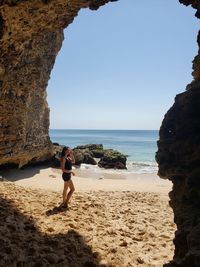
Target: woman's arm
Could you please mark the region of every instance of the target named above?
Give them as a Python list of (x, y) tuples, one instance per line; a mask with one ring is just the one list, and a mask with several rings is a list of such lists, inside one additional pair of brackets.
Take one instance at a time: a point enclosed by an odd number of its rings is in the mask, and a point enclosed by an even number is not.
[(74, 165), (75, 162), (75, 159), (73, 151), (71, 149), (70, 154), (71, 161)]

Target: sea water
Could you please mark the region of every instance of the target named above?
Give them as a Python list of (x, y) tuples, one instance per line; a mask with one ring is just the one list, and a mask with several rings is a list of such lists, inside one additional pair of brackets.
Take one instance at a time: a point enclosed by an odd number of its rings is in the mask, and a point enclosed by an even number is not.
[[(127, 159), (127, 172), (134, 173), (156, 173), (158, 168), (155, 159), (155, 154), (157, 150), (157, 142), (159, 134), (158, 130), (83, 130), (61, 129), (52, 129), (49, 131), (52, 142), (56, 142), (62, 145), (71, 146), (69, 147), (73, 148), (79, 145), (92, 144), (103, 144), (104, 148), (110, 148), (115, 149), (124, 154), (128, 156)], [(92, 168), (98, 172), (98, 166), (95, 166), (83, 164), (81, 168), (86, 169)], [(117, 171), (113, 170), (111, 171), (120, 172), (119, 170)]]

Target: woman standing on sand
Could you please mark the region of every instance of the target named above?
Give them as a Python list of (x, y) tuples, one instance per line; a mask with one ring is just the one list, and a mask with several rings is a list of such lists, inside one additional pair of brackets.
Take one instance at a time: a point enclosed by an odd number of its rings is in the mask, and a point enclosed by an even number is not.
[[(72, 170), (72, 163), (75, 163), (75, 159), (73, 153), (73, 151), (68, 147), (63, 147), (63, 149), (61, 155), (61, 167), (63, 174), (62, 172), (62, 177), (64, 181), (63, 196), (63, 201), (61, 205), (61, 207), (67, 208), (68, 207), (68, 203), (72, 195), (75, 190), (74, 185), (71, 179), (71, 173), (74, 177), (75, 173)], [(69, 190), (70, 189), (68, 193), (67, 192), (69, 186)]]

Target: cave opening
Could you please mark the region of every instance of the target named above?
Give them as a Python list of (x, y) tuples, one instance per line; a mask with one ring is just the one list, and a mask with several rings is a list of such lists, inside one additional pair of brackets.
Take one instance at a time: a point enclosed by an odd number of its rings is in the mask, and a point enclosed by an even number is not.
[[(197, 52), (197, 43), (190, 43), (191, 39), (195, 40), (198, 30), (198, 22), (194, 15), (194, 9), (182, 7), (175, 1), (168, 3), (163, 0), (149, 4), (144, 1), (137, 2), (127, 1), (119, 1), (113, 4), (106, 5), (97, 11), (93, 12), (87, 9), (80, 10), (78, 17), (74, 21), (65, 31), (65, 37), (62, 48), (57, 57), (55, 65), (52, 71), (47, 90), (50, 109), (50, 129), (143, 129), (158, 130), (165, 113), (173, 104), (175, 95), (184, 91), (185, 85), (191, 82), (192, 60)], [(64, 119), (70, 111), (74, 113), (68, 119)], [(143, 13), (143, 18), (138, 14)], [(131, 115), (131, 120), (126, 119)], [(171, 11), (170, 20), (168, 15)]]
[[(54, 64), (55, 58), (61, 47), (63, 38), (63, 31), (73, 20), (81, 8), (96, 8), (110, 1), (105, 0), (95, 1), (64, 1), (60, 0), (58, 4), (53, 1), (9, 1), (5, 0), (0, 2), (0, 35), (1, 39), (0, 50), (2, 56), (0, 60), (1, 111), (1, 123), (0, 164), (15, 164), (22, 166), (30, 162), (33, 158), (37, 161), (43, 160), (52, 156), (52, 146), (48, 135), (49, 121), (49, 111), (46, 99), (46, 88), (49, 77)], [(199, 86), (200, 74), (199, 69), (200, 63), (199, 52), (193, 63), (193, 81), (187, 87), (185, 92), (176, 97), (174, 105), (167, 113), (161, 127), (160, 132), (159, 150), (157, 156), (160, 176), (170, 179), (173, 183), (173, 189), (170, 195), (170, 204), (173, 209), (178, 230), (175, 236), (175, 266), (192, 266), (199, 267), (200, 258), (199, 254), (200, 226), (200, 216), (199, 212), (200, 194), (199, 184), (200, 140), (199, 119), (200, 115), (200, 93)], [(200, 6), (199, 1), (191, 0), (178, 0), (186, 5), (192, 5), (197, 11), (195, 16), (199, 17)], [(163, 9), (163, 13), (171, 22), (171, 13)], [(189, 81), (185, 81), (184, 85), (179, 87), (182, 92)], [(194, 56), (190, 55), (188, 61), (189, 63)], [(200, 35), (198, 35), (198, 46), (200, 43)], [(191, 9), (182, 7), (182, 11)], [(185, 70), (184, 75), (192, 71)], [(189, 35), (189, 42), (194, 39)], [(185, 39), (181, 44), (185, 44)], [(65, 14), (67, 9), (69, 13)]]
[[(152, 26), (150, 22), (152, 13), (138, 8), (141, 3), (132, 3), (133, 9), (136, 8), (138, 14), (143, 14), (142, 20), (145, 18), (148, 22), (150, 31), (145, 32), (146, 28), (143, 28), (142, 33), (137, 31), (137, 26), (142, 23), (138, 20), (130, 20), (136, 18), (135, 14), (131, 14), (129, 21), (120, 19), (118, 8), (129, 15), (131, 10), (130, 5), (126, 12), (122, 7), (123, 3), (115, 3), (115, 6), (108, 5), (102, 8), (94, 14), (87, 10), (82, 10), (77, 18), (74, 22), (65, 32), (65, 40), (61, 51), (54, 68), (48, 89), (48, 102), (52, 111), (51, 118), (51, 128), (85, 129), (92, 128), (100, 129), (111, 128), (117, 129), (122, 126), (113, 123), (113, 119), (117, 113), (122, 122), (127, 115), (131, 117), (131, 121), (121, 127), (127, 129), (143, 128), (145, 126), (131, 124), (135, 118), (135, 114), (141, 114), (144, 107), (149, 107), (144, 111), (148, 116), (148, 122), (152, 121), (159, 112), (160, 117), (151, 128), (158, 129), (160, 125), (165, 113), (173, 104), (175, 95), (184, 92), (185, 85), (191, 82), (192, 78), (191, 74), (192, 64), (192, 60), (196, 54), (197, 50), (197, 44), (193, 41), (193, 48), (189, 50), (188, 48), (191, 44), (191, 39), (195, 41), (199, 27), (198, 22), (194, 16), (194, 9), (181, 7), (179, 3), (169, 2), (176, 8), (167, 10), (165, 5), (166, 1), (159, 1), (159, 4), (154, 6), (156, 14), (162, 14), (163, 20), (157, 18), (157, 25)], [(110, 102), (115, 102), (117, 106), (121, 106), (120, 101), (115, 97), (119, 92), (123, 90), (122, 100), (124, 95), (129, 94), (122, 84), (126, 84), (128, 75), (121, 78), (121, 74), (127, 72), (127, 65), (133, 72), (129, 81), (132, 87), (132, 92), (142, 91), (146, 93), (142, 97), (137, 95), (128, 95), (132, 108), (135, 104), (140, 103), (138, 110), (131, 109), (123, 110), (121, 118), (117, 111), (110, 106)], [(176, 248), (174, 261), (179, 262), (184, 258), (182, 266), (190, 266), (184, 262), (190, 261), (186, 255), (190, 249), (187, 244), (184, 231), (180, 231), (179, 223), (175, 241)], [(65, 88), (66, 94), (60, 88), (61, 84), (58, 83), (59, 92), (63, 102), (57, 110), (55, 97), (52, 93), (56, 87), (56, 82), (58, 75), (61, 80), (63, 76), (67, 79), (63, 83)], [(74, 121), (69, 119), (66, 124), (60, 121), (60, 114), (68, 114), (68, 108), (74, 112), (73, 115)], [(148, 56), (154, 54), (148, 48), (150, 42), (156, 43), (154, 53), (159, 53), (160, 59), (154, 60)], [(127, 45), (130, 35), (121, 34), (128, 25), (130, 28), (129, 34), (135, 30), (135, 40), (130, 41), (131, 45)], [(119, 73), (112, 72), (112, 58), (109, 54), (115, 53), (115, 57), (119, 57), (119, 61), (114, 61), (121, 73)], [(93, 19), (98, 17), (107, 23), (104, 28), (100, 24), (93, 30), (95, 23)], [(148, 106), (149, 101), (154, 94), (158, 102), (153, 106)], [(119, 82), (114, 84), (115, 89), (110, 95), (105, 91), (111, 89), (113, 79)], [(99, 107), (94, 100), (95, 106), (89, 95), (94, 95), (98, 97)], [(171, 204), (175, 212), (175, 216), (179, 217), (179, 212), (172, 200)], [(184, 238), (184, 246), (188, 248), (184, 252), (181, 247), (181, 238)], [(138, 55), (138, 60), (144, 58), (146, 60), (141, 65), (135, 60)], [(103, 69), (99, 63), (103, 59), (107, 66)], [(160, 175), (169, 178), (171, 174), (166, 175), (161, 168)], [(72, 99), (72, 105), (68, 104), (68, 100), (65, 110), (65, 100)], [(106, 83), (106, 87), (103, 83), (104, 79), (109, 73), (109, 78)], [(124, 40), (122, 47), (117, 46), (120, 39)], [(158, 154), (159, 163), (165, 162), (166, 158), (162, 159)], [(177, 191), (180, 181), (176, 183), (172, 179)], [(107, 16), (107, 12), (113, 16), (113, 19), (116, 15), (116, 20), (112, 19)], [(150, 30), (160, 28), (162, 30), (156, 33)], [(170, 155), (177, 165), (176, 158), (171, 152)], [(102, 123), (102, 118), (108, 120), (106, 125)], [(162, 83), (158, 78), (158, 75), (163, 75)], [(106, 112), (102, 114), (102, 105), (104, 105)], [(178, 198), (173, 198), (173, 191), (170, 197), (176, 202)], [(177, 17), (181, 14), (181, 19), (177, 24)], [(98, 32), (102, 32), (102, 36), (98, 40)], [(155, 40), (150, 39), (151, 35), (156, 35)], [(62, 71), (59, 67), (56, 71), (57, 63), (62, 67)], [(159, 104), (163, 107), (162, 111), (158, 110)], [(75, 92), (75, 98), (68, 91)], [(96, 119), (92, 119), (91, 114), (96, 115)], [(73, 38), (78, 45), (74, 47)], [(109, 42), (113, 37), (115, 44)], [(179, 197), (188, 200), (188, 197), (184, 196)], [(150, 81), (147, 86), (143, 81)], [(80, 34), (80, 26), (82, 26), (82, 33)], [(66, 66), (64, 63), (64, 57), (66, 57)], [(177, 31), (173, 38), (173, 31)], [(121, 52), (125, 50), (129, 55)], [(110, 111), (106, 110), (106, 103)], [(106, 95), (108, 103), (104, 100)], [(103, 33), (108, 38), (103, 38)], [(193, 263), (191, 266), (199, 266)], [(89, 20), (84, 22), (85, 17)], [(170, 13), (170, 24), (168, 18)], [(138, 82), (136, 75), (140, 78)], [(90, 60), (92, 55), (94, 60)], [(102, 86), (97, 86), (99, 82)], [(171, 13), (170, 10), (176, 10)], [(94, 41), (94, 35), (97, 39)], [(140, 40), (142, 43), (136, 42)], [(147, 72), (149, 76), (145, 76)], [(78, 104), (81, 110), (77, 107)], [(122, 53), (124, 56), (120, 57)], [(111, 115), (109, 118), (107, 114)]]
[[(60, 52), (57, 57), (49, 82), (47, 90), (50, 109), (50, 136), (53, 142), (64, 144), (67, 138), (73, 142), (73, 146), (87, 144), (88, 140), (87, 135), (85, 140), (80, 135), (80, 141), (70, 138), (73, 132), (55, 132), (54, 129), (94, 129), (157, 130), (154, 136), (154, 142), (145, 152), (141, 146), (140, 152), (148, 154), (144, 160), (151, 161), (156, 170), (155, 157), (149, 154), (157, 151), (156, 140), (158, 136), (158, 130), (163, 119), (165, 113), (173, 104), (175, 95), (184, 91), (185, 85), (191, 81), (191, 60), (197, 52), (197, 45), (194, 41), (191, 47), (191, 39), (196, 39), (198, 24), (192, 8), (181, 7), (179, 3), (175, 2), (167, 3), (163, 0), (148, 4), (144, 10), (144, 1), (134, 3), (130, 1), (120, 2), (105, 6), (94, 12), (87, 9), (80, 10), (78, 17), (74, 21), (65, 31), (65, 38)], [(139, 162), (139, 152), (134, 154)], [(129, 149), (121, 152), (129, 154)], [(170, 23), (168, 15), (171, 11), (171, 18)], [(143, 12), (145, 19), (139, 16)], [(139, 148), (135, 146), (132, 150)], [(112, 148), (116, 148), (115, 143)]]

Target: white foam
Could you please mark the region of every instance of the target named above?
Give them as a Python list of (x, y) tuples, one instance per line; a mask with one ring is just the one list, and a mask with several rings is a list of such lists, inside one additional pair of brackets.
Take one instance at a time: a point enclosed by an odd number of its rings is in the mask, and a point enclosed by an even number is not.
[(157, 173), (158, 169), (158, 167), (157, 163), (153, 162), (138, 162), (128, 161), (127, 164), (127, 170), (111, 169), (106, 169), (98, 167), (98, 165), (82, 164), (81, 165), (79, 168), (81, 169), (79, 170), (85, 170), (90, 171), (97, 174), (101, 174), (102, 175), (103, 173), (108, 174), (123, 174), (125, 175), (133, 173), (134, 174), (148, 174)]

